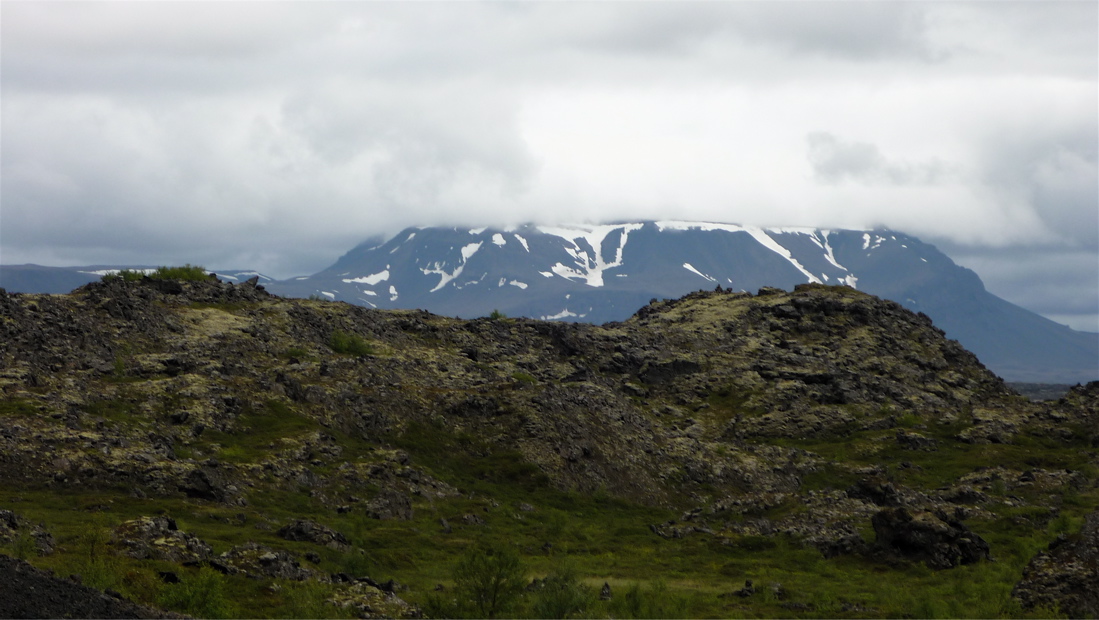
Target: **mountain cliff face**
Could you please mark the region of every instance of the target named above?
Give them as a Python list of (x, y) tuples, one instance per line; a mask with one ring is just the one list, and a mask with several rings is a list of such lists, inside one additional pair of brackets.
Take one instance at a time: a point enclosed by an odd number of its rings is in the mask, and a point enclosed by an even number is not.
[(595, 323), (624, 320), (653, 298), (676, 298), (696, 289), (720, 287), (751, 292), (766, 285), (789, 290), (801, 283), (844, 284), (922, 312), (1004, 378), (1015, 381), (1074, 383), (1099, 379), (1099, 335), (1077, 332), (1013, 305), (987, 292), (976, 274), (957, 265), (937, 249), (910, 236), (887, 230), (866, 231), (789, 228), (765, 229), (724, 224), (668, 221), (566, 228), (530, 225), (511, 229), (408, 229), (381, 245), (357, 247), (319, 274), (271, 284), (272, 291), (301, 298), (316, 295), (376, 308), (422, 308), (441, 314), (464, 317), (486, 316), (495, 310), (511, 316)]
[[(312, 615), (407, 616), (428, 605), (454, 557), (478, 544), (506, 545), (543, 576), (567, 557), (587, 578), (618, 585), (667, 579), (685, 607), (664, 615), (894, 615), (925, 600), (955, 600), (994, 615), (1017, 615), (1050, 597), (1009, 598), (1028, 560), (1059, 533), (1069, 532), (1099, 503), (1095, 383), (1054, 405), (1028, 403), (922, 315), (847, 287), (814, 284), (745, 293), (724, 288), (646, 304), (628, 320), (600, 326), (524, 319), (455, 319), (418, 311), (381, 311), (335, 302), (276, 298), (253, 284), (148, 280), (93, 283), (66, 296), (0, 294), (0, 507), (12, 512), (8, 551), (36, 555), (26, 541), (53, 538), (44, 566), (96, 575), (128, 597), (190, 613), (169, 579), (226, 581), (249, 606), (242, 615), (272, 615), (313, 595)], [(954, 581), (905, 568), (914, 563), (988, 584), (989, 591), (943, 597)], [(612, 600), (590, 603), (589, 614), (637, 615)], [(128, 577), (110, 581), (111, 570), (87, 566), (89, 553)], [(766, 597), (749, 585), (734, 592), (747, 577), (767, 586)], [(821, 576), (838, 574), (848, 593)], [(913, 613), (958, 615), (948, 608)]]

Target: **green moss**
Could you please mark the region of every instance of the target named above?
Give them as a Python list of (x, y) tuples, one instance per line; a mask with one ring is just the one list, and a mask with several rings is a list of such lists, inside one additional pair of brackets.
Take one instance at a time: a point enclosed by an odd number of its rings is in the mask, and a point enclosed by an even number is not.
[(233, 430), (226, 432), (215, 430), (207, 430), (202, 437), (204, 443), (218, 443), (221, 447), (217, 457), (230, 462), (257, 462), (272, 453), (272, 445), (278, 446), (280, 439), (297, 437), (317, 430), (321, 427), (316, 420), (297, 412), (287, 404), (277, 400), (268, 400), (262, 410), (256, 411), (247, 407), (235, 421)]
[(365, 357), (375, 354), (375, 347), (357, 335), (338, 330), (333, 332), (328, 345), (337, 353), (352, 355), (358, 357)]
[(30, 401), (20, 399), (8, 400), (0, 401), (0, 416), (16, 416), (27, 417), (39, 415), (39, 407)]

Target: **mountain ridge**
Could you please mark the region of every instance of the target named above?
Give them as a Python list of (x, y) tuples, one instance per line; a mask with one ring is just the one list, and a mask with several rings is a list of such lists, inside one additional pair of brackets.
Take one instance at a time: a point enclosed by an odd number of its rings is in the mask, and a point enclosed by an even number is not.
[[(235, 282), (256, 275), (272, 292), (293, 297), (319, 296), (375, 308), (424, 308), (436, 313), (468, 318), (498, 313), (542, 319), (599, 323), (624, 320), (652, 299), (675, 298), (702, 288), (753, 290), (769, 285), (788, 290), (801, 283), (843, 283), (929, 315), (949, 335), (976, 353), (988, 367), (1012, 382), (1073, 384), (1099, 379), (1099, 333), (1079, 332), (1010, 303), (988, 292), (977, 274), (958, 265), (932, 245), (890, 229), (841, 230), (788, 227), (765, 228), (716, 223), (664, 220), (573, 226), (524, 225), (500, 228), (410, 227), (387, 239), (364, 241), (317, 274), (276, 281), (255, 272), (223, 271), (222, 278)], [(56, 281), (49, 287), (22, 286), (28, 271), (1, 266), (0, 284), (14, 291), (65, 292), (65, 286), (90, 281), (105, 269), (85, 269), (77, 275), (62, 269), (38, 269)]]

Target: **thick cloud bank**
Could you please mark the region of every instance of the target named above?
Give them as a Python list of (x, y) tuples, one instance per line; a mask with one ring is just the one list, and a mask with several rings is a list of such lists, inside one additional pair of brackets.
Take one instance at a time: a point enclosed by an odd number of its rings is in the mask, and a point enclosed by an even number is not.
[(1099, 5), (1093, 2), (993, 3), (908, 2), (656, 3), (81, 3), (12, 1), (0, 7), (3, 113), (0, 239), (3, 263), (201, 263), (213, 267), (251, 267), (282, 277), (317, 271), (361, 240), (409, 225), (492, 224), (672, 218), (761, 224), (846, 227), (891, 226), (938, 243), (983, 276), (993, 292), (1079, 328), (1099, 330), (1099, 126)]

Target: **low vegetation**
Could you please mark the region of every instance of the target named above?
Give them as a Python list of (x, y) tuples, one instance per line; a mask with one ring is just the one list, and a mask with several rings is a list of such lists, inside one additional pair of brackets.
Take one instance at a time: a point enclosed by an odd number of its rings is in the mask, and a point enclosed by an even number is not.
[[(131, 600), (195, 617), (523, 617), (536, 618), (787, 617), (1059, 617), (1069, 612), (1053, 607), (1024, 607), (1011, 593), (1032, 558), (1060, 536), (1070, 540), (1099, 502), (1093, 392), (1079, 388), (1059, 405), (1028, 403), (917, 319), (848, 289), (811, 288), (763, 296), (709, 294), (656, 304), (628, 323), (601, 327), (549, 325), (523, 319), (462, 321), (412, 312), (373, 312), (351, 306), (272, 298), (254, 288), (211, 284), (190, 299), (149, 293), (119, 300), (118, 285), (91, 285), (76, 302), (61, 296), (0, 297), (0, 434), (0, 508), (20, 517), (11, 536), (0, 518), (0, 551)], [(958, 520), (989, 546), (992, 558), (941, 570), (878, 545), (872, 516), (895, 506)], [(175, 529), (145, 541), (190, 540), (188, 561), (133, 550), (132, 523), (169, 516)], [(312, 538), (287, 532), (304, 520)]]
[(105, 281), (138, 281), (146, 277), (152, 279), (159, 280), (204, 281), (211, 278), (204, 267), (186, 264), (182, 266), (162, 266), (147, 273), (143, 270), (122, 269), (116, 273), (107, 274), (101, 278)]

